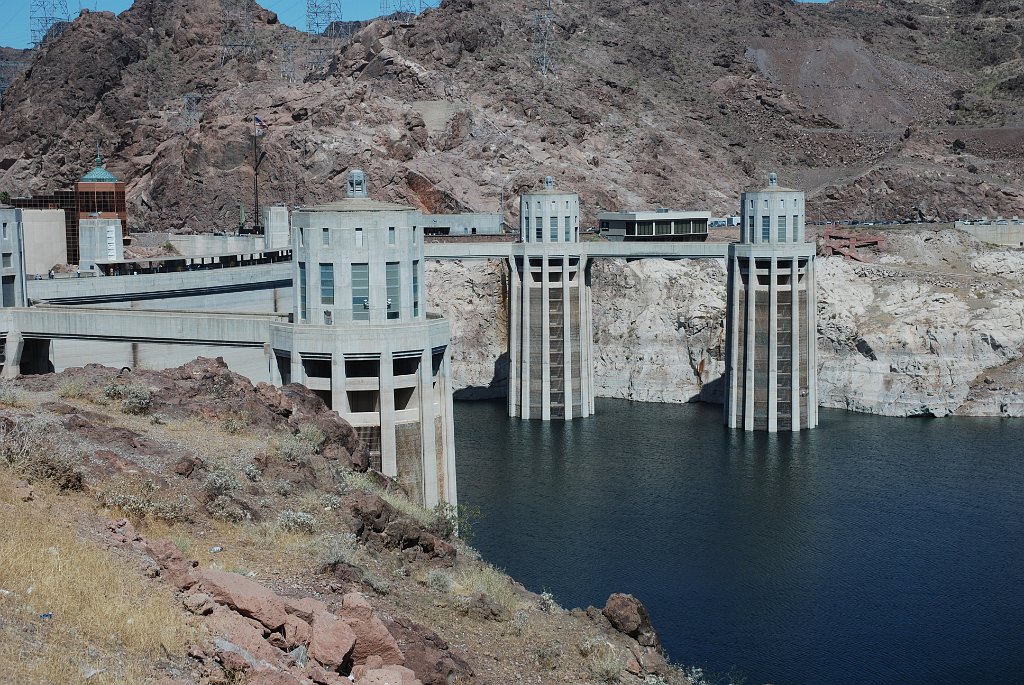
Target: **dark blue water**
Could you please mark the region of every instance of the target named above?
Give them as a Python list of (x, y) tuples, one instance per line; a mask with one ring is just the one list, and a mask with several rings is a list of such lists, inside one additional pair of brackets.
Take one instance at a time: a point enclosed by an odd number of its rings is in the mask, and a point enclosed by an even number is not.
[(633, 593), (647, 605), (672, 660), (720, 674), (739, 673), (749, 685), (768, 682), (785, 685), (1024, 683), (1024, 422), (998, 419), (898, 419), (823, 410), (820, 428), (795, 435), (746, 434), (722, 428), (720, 407), (598, 400), (596, 417), (569, 423), (508, 420), (503, 403), (456, 402), (456, 442), (460, 501), (482, 509), (473, 542), (485, 557), (534, 591), (550, 590), (564, 607), (602, 605), (612, 591)]

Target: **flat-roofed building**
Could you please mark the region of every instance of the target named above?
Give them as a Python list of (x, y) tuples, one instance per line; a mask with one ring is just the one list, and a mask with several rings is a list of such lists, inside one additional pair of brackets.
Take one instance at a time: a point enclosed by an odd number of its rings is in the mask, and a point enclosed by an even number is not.
[(602, 212), (598, 214), (599, 228), (601, 235), (612, 241), (706, 241), (708, 237), (708, 228), (711, 218), (710, 212), (686, 211), (659, 209), (655, 211), (634, 211)]

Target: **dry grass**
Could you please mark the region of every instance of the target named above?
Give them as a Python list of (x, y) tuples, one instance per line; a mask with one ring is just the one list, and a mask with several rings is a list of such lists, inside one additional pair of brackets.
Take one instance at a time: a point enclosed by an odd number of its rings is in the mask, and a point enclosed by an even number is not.
[(457, 594), (468, 596), (478, 592), (483, 593), (493, 602), (512, 613), (526, 604), (520, 594), (512, 587), (509, 577), (503, 573), (489, 566), (474, 567), (465, 568), (456, 579), (454, 589)]
[(0, 536), (0, 587), (7, 592), (0, 594), (0, 657), (6, 682), (33, 683), (82, 682), (89, 673), (96, 672), (89, 683), (138, 682), (153, 674), (153, 663), (184, 654), (187, 641), (194, 639), (197, 630), (189, 624), (169, 588), (144, 578), (134, 565), (110, 552), (77, 540), (72, 531), (56, 524), (51, 513), (20, 502), (3, 507), (5, 524)]
[(350, 471), (345, 474), (345, 482), (349, 488), (377, 494), (397, 511), (408, 516), (422, 526), (429, 529), (435, 524), (436, 516), (433, 512), (417, 504), (400, 494), (394, 492), (390, 492), (379, 487), (364, 473)]

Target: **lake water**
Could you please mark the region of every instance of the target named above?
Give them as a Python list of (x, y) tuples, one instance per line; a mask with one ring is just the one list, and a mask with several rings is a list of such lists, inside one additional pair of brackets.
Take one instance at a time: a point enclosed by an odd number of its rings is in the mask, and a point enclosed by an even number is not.
[(472, 541), (485, 557), (535, 591), (549, 590), (564, 607), (602, 606), (610, 592), (630, 592), (646, 603), (671, 659), (723, 676), (731, 672), (746, 678), (747, 685), (960, 684), (1024, 683), (1024, 421), (992, 419), (896, 419), (823, 409), (819, 428), (797, 434), (748, 434), (723, 428), (718, 406), (650, 404), (598, 399), (596, 416), (567, 423), (507, 419), (503, 401), (455, 403), (459, 501), (482, 509)]

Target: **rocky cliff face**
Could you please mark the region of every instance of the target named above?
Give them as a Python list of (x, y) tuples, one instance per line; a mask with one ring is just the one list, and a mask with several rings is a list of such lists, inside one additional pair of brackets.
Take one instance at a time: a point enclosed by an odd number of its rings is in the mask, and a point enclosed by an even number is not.
[[(260, 180), (263, 203), (314, 203), (338, 198), (349, 167), (368, 170), (374, 195), (434, 211), (503, 209), (516, 216), (515, 195), (550, 173), (583, 196), (585, 224), (601, 209), (679, 206), (734, 213), (737, 193), (775, 169), (793, 186), (808, 188), (809, 217), (949, 217), (1024, 214), (1024, 172), (1019, 154), (1023, 132), (1019, 3), (939, 3), (922, 6), (895, 0), (872, 4), (841, 0), (823, 6), (774, 0), (703, 0), (699, 2), (603, 0), (556, 3), (546, 41), (550, 68), (545, 78), (536, 65), (541, 41), (533, 19), (535, 2), (510, 0), (499, 6), (477, 0), (447, 0), (409, 24), (380, 20), (361, 28), (320, 67), (306, 67), (312, 37), (280, 24), (272, 12), (259, 9), (243, 27), (212, 3), (199, 0), (138, 0), (122, 15), (85, 12), (37, 54), (0, 100), (0, 190), (17, 196), (68, 186), (91, 166), (96, 138), (102, 139), (110, 170), (127, 182), (132, 231), (205, 231), (237, 227), (239, 203), (252, 207), (252, 115), (271, 124), (261, 143), (267, 154)], [(256, 53), (250, 57), (219, 49), (223, 38), (239, 32), (252, 34)], [(195, 122), (184, 112), (187, 93), (198, 97)]]
[[(820, 405), (895, 416), (938, 416), (953, 415), (1024, 416), (1024, 252), (986, 246), (955, 230), (887, 233), (888, 246), (872, 264), (857, 264), (835, 257), (818, 259), (819, 397)], [(721, 377), (724, 372), (725, 271), (717, 261), (602, 260), (593, 266), (595, 380), (598, 395), (644, 401), (722, 401)], [(443, 308), (453, 322), (454, 367), (457, 387), (488, 385), (497, 361), (506, 349), (504, 317), (487, 298), (502, 287), (497, 264), (448, 266), (430, 273), (428, 286), (456, 300)]]

